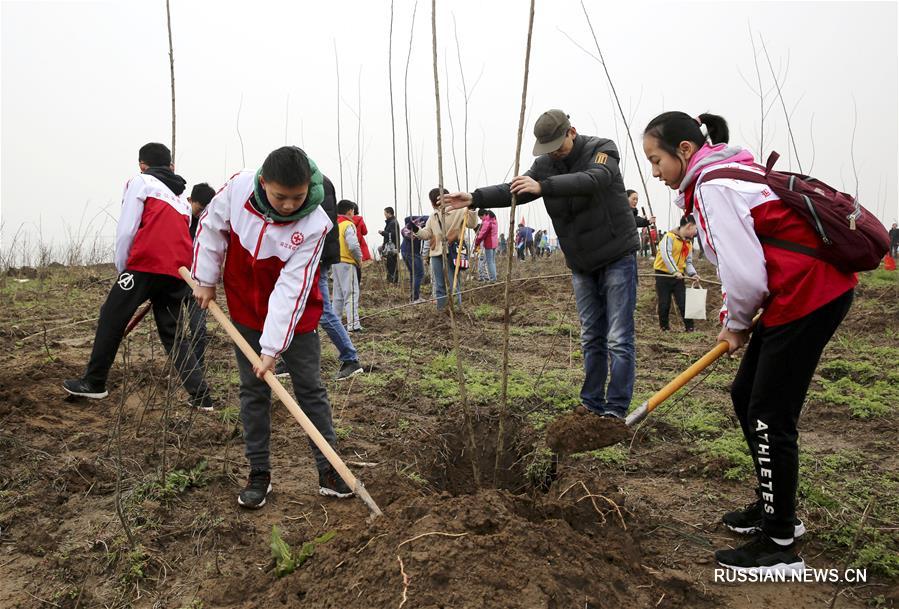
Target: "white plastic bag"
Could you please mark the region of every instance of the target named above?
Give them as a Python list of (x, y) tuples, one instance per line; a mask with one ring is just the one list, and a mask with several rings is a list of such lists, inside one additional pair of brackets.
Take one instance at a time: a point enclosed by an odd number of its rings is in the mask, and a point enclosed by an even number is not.
[(706, 313), (706, 304), (707, 290), (702, 288), (696, 288), (686, 287), (685, 311), (684, 315), (686, 319), (699, 319), (704, 320), (707, 318)]

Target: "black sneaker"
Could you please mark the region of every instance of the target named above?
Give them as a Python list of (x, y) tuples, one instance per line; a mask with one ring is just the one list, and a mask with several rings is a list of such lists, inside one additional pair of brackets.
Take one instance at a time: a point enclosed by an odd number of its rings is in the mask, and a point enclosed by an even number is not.
[(101, 399), (108, 396), (108, 391), (104, 386), (92, 384), (82, 379), (70, 379), (63, 382), (64, 389), (71, 395), (95, 399)]
[(356, 359), (351, 361), (342, 362), (341, 366), (335, 378), (337, 380), (344, 380), (358, 374), (363, 373), (363, 368)]
[(191, 396), (188, 401), (190, 406), (198, 410), (203, 411), (210, 412), (214, 410), (214, 403), (210, 395), (208, 393), (200, 397)]
[(267, 496), (272, 490), (270, 471), (256, 470), (251, 470), (246, 487), (242, 490), (238, 497), (238, 505), (251, 509), (258, 509), (265, 505)]
[(726, 550), (719, 550), (715, 552), (715, 559), (719, 565), (741, 572), (760, 573), (774, 572), (778, 573), (801, 572), (805, 567), (804, 561), (794, 550), (795, 544), (784, 546), (780, 545), (764, 534), (759, 533), (753, 540), (738, 548)]
[(276, 364), (274, 371), (274, 376), (277, 378), (285, 378), (289, 377), (289, 371), (286, 365), (283, 360), (279, 359)]
[(323, 496), (329, 496), (339, 498), (346, 498), (351, 497), (354, 493), (333, 469), (329, 468), (326, 472), (319, 472), (319, 493)]
[[(746, 535), (752, 535), (761, 531), (763, 522), (763, 505), (760, 499), (748, 505), (743, 510), (739, 510), (726, 513), (722, 518), (722, 522), (727, 528), (736, 533)], [(794, 517), (794, 529), (793, 538), (797, 539), (806, 533), (806, 529), (802, 521)]]

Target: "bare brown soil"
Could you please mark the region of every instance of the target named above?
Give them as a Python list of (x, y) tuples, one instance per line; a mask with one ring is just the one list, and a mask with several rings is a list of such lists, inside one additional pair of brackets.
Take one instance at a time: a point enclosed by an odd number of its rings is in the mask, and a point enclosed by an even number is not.
[[(554, 459), (548, 454), (545, 425), (576, 404), (581, 372), (576, 317), (569, 278), (535, 279), (514, 284), (511, 405), (499, 468), (495, 473), (498, 385), (502, 338), (502, 286), (471, 292), (457, 315), (475, 430), (475, 446), (467, 440), (460, 402), (448, 393), (455, 385), (449, 318), (427, 304), (376, 314), (406, 301), (402, 287), (385, 285), (378, 266), (367, 268), (363, 296), (364, 332), (352, 335), (367, 373), (342, 383), (329, 380), (337, 367), (335, 351), (323, 337), (323, 365), (340, 440), (338, 451), (363, 482), (385, 515), (372, 521), (361, 501), (321, 498), (305, 434), (278, 403), (272, 418), (273, 494), (261, 511), (243, 511), (235, 502), (247, 472), (238, 418), (236, 369), (226, 335), (210, 320), (209, 376), (220, 408), (213, 414), (194, 412), (183, 404), (184, 394), (167, 381), (165, 358), (149, 319), (127, 340), (127, 366), (120, 356), (110, 380), (110, 397), (103, 401), (66, 400), (60, 381), (80, 375), (90, 351), (97, 312), (112, 279), (111, 267), (55, 270), (24, 283), (5, 278), (0, 320), (0, 465), (0, 607), (248, 608), (282, 606), (359, 608), (766, 607), (825, 607), (837, 593), (836, 607), (895, 606), (897, 581), (871, 568), (868, 584), (715, 584), (712, 550), (743, 542), (719, 525), (720, 515), (751, 500), (750, 480), (728, 477), (733, 463), (716, 452), (697, 449), (735, 426), (726, 391), (737, 362), (723, 361), (685, 397), (676, 396), (609, 450)], [(877, 470), (848, 469), (848, 479), (874, 489), (897, 475), (895, 416), (855, 419), (841, 406), (810, 399), (801, 423), (804, 455), (861, 454)], [(651, 279), (641, 277), (638, 307), (638, 403), (706, 351), (716, 334), (712, 322), (700, 322), (697, 334), (658, 332)], [(894, 345), (899, 331), (895, 288), (860, 289), (859, 300), (824, 359), (850, 358), (859, 345)], [(840, 567), (849, 559), (847, 545), (824, 537), (837, 518), (858, 524), (861, 511), (847, 506), (827, 514), (803, 494), (798, 511), (811, 531), (800, 550), (811, 567)], [(276, 578), (270, 545), (275, 524), (293, 549), (329, 531), (335, 534), (292, 574)], [(516, 266), (516, 274), (551, 275), (566, 272), (559, 257)], [(577, 451), (593, 445), (587, 433), (601, 434), (598, 417), (582, 415)], [(889, 529), (896, 523), (872, 509), (867, 526)], [(709, 432), (694, 421), (699, 407), (716, 426)], [(575, 449), (564, 435), (549, 444), (565, 454)], [(130, 542), (117, 512), (117, 496), (134, 542)]]

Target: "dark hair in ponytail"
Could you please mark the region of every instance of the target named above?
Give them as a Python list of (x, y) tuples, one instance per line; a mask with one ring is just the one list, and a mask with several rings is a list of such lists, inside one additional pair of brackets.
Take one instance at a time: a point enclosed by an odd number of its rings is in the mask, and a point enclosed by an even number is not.
[(725, 143), (729, 142), (729, 130), (726, 120), (722, 117), (714, 114), (704, 113), (695, 118), (683, 112), (671, 111), (659, 115), (650, 121), (644, 132), (644, 136), (651, 136), (657, 139), (661, 148), (673, 156), (677, 156), (677, 148), (681, 141), (692, 141), (697, 147), (701, 147), (706, 143), (706, 139), (700, 129), (700, 125), (706, 125), (712, 144)]

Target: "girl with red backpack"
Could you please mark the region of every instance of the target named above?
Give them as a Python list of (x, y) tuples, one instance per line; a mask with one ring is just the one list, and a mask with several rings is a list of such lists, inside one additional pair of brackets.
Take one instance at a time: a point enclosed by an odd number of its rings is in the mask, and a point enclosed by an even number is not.
[[(665, 112), (648, 123), (643, 136), (643, 149), (656, 177), (678, 193), (677, 205), (697, 218), (703, 252), (717, 266), (725, 297), (718, 340), (728, 342), (730, 354), (749, 342), (731, 391), (732, 401), (756, 468), (758, 499), (744, 509), (724, 514), (723, 523), (733, 532), (756, 535), (752, 541), (736, 549), (716, 551), (716, 562), (733, 570), (757, 572), (801, 571), (805, 566), (795, 549), (795, 540), (805, 532), (804, 524), (795, 516), (795, 502), (798, 483), (798, 417), (822, 351), (850, 308), (857, 278), (821, 259), (782, 245), (796, 243), (810, 251), (818, 248), (818, 236), (808, 221), (755, 176), (765, 173), (747, 150), (727, 144), (730, 132), (724, 118), (707, 113), (695, 118), (681, 112)], [(747, 171), (747, 180), (706, 176), (719, 169)], [(764, 309), (753, 331), (753, 318), (759, 309)]]

